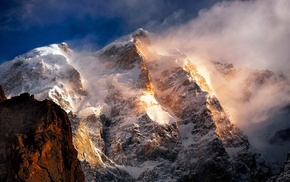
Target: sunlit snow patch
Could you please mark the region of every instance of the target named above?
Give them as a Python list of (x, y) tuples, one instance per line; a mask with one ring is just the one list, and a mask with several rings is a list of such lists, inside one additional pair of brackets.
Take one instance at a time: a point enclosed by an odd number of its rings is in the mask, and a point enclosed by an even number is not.
[(116, 165), (119, 169), (123, 169), (124, 170), (129, 174), (135, 179), (138, 179), (141, 174), (147, 170), (151, 171), (152, 170), (153, 170), (155, 166), (159, 165), (161, 163), (154, 161), (147, 161), (145, 162), (138, 167), (130, 166)]
[(162, 125), (173, 123), (175, 122), (175, 120), (168, 112), (163, 109), (155, 99), (153, 95), (149, 93), (145, 93), (147, 94), (141, 96), (140, 100), (144, 102), (146, 104), (146, 108), (147, 114), (150, 118), (152, 120)]
[(81, 118), (84, 118), (91, 115), (99, 116), (101, 112), (102, 108), (102, 106), (97, 106), (99, 107), (89, 107), (85, 108), (78, 112), (78, 116)]

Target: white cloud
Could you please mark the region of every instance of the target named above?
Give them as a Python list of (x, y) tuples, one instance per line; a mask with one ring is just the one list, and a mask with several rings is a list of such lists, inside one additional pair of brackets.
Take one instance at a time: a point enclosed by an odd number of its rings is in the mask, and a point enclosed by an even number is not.
[[(252, 97), (247, 101), (242, 100), (247, 86), (244, 78), (249, 76), (246, 72), (232, 81), (228, 81), (223, 78), (209, 66), (208, 61), (212, 60), (232, 63), (237, 67), (244, 67), (263, 70), (268, 69), (273, 71), (278, 75), (282, 73), (289, 79), (290, 59), (290, 0), (280, 0), (276, 1), (268, 0), (254, 0), (252, 1), (240, 1), (224, 2), (218, 3), (208, 10), (202, 10), (197, 18), (193, 19), (187, 23), (180, 26), (176, 26), (164, 31), (161, 37), (156, 42), (159, 47), (168, 47), (177, 48), (188, 55), (191, 60), (200, 67), (201, 74), (203, 74), (212, 85), (220, 101), (233, 117), (234, 121), (249, 135), (250, 140), (261, 141), (265, 142), (265, 136), (261, 136), (253, 135), (263, 126), (270, 125), (276, 122), (271, 116), (275, 115), (279, 109), (290, 103), (290, 89), (286, 82), (277, 82), (273, 81), (269, 84), (259, 87), (250, 87)], [(287, 126), (290, 127), (289, 116), (284, 121), (283, 127)], [(274, 133), (279, 127), (279, 125), (275, 128), (271, 128)], [(253, 126), (257, 127), (255, 129), (251, 128)], [(262, 131), (266, 133), (270, 131)]]
[(231, 3), (219, 3), (210, 9), (201, 11), (199, 17), (184, 25), (173, 28), (165, 33), (167, 43), (171, 43), (172, 46), (183, 47), (184, 51), (193, 51), (209, 59), (218, 59), (236, 63), (240, 65), (263, 69), (268, 68), (283, 69), (289, 62), (289, 53), (288, 49), (290, 42), (290, 14), (290, 2), (286, 0), (275, 1), (267, 0), (258, 0), (254, 1), (249, 1), (245, 2), (235, 1)]

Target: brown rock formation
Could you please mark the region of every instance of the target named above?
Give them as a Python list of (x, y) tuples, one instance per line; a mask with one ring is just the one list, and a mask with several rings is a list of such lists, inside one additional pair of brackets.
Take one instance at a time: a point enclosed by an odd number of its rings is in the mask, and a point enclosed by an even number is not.
[(3, 89), (0, 84), (0, 102), (1, 102), (5, 100), (6, 100), (6, 97)]
[(81, 169), (80, 163), (77, 159), (77, 153), (72, 144), (72, 134), (69, 120), (65, 112), (57, 105), (51, 101), (46, 100), (41, 102), (36, 100), (28, 94), (21, 94), (21, 95), (8, 100), (2, 101), (0, 104), (0, 159), (0, 181), (66, 181), (70, 182), (77, 181), (84, 181), (84, 175)]

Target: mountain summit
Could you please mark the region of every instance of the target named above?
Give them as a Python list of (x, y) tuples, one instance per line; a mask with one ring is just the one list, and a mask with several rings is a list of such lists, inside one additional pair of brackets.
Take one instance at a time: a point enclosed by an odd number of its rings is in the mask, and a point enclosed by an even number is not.
[(184, 54), (179, 51), (165, 48), (160, 50), (153, 46), (151, 40), (152, 34), (139, 28), (136, 32), (118, 39), (102, 49), (90, 55), (81, 54), (70, 50), (66, 44), (55, 44), (45, 47), (35, 49), (4, 64), (0, 65), (0, 81), (9, 98), (26, 91), (41, 100), (49, 99), (55, 102), (69, 113), (72, 126), (73, 141), (87, 181), (264, 181), (271, 175), (271, 169), (267, 163), (259, 157), (244, 134), (233, 122), (196, 65)]

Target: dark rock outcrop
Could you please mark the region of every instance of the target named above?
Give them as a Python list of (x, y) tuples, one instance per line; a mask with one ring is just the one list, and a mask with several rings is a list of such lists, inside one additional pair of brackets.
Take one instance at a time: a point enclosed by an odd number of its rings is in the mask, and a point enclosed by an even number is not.
[(5, 100), (6, 100), (6, 97), (3, 89), (0, 84), (0, 102), (1, 102)]
[(285, 128), (287, 129), (283, 129), (278, 131), (273, 135), (275, 136), (270, 137), (268, 141), (272, 144), (279, 143), (287, 142), (290, 141), (290, 128)]
[(84, 175), (81, 169), (81, 165), (77, 158), (77, 153), (72, 143), (72, 135), (70, 123), (66, 113), (57, 105), (51, 101), (45, 100), (40, 102), (36, 100), (30, 94), (21, 94), (21, 95), (8, 100), (2, 101), (0, 104), (0, 163), (0, 181), (80, 181), (84, 181)]

